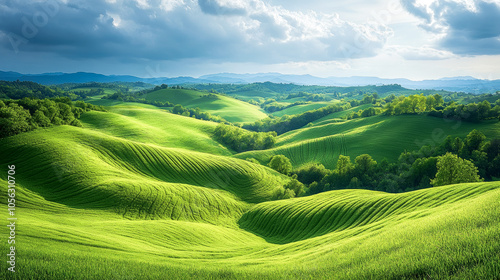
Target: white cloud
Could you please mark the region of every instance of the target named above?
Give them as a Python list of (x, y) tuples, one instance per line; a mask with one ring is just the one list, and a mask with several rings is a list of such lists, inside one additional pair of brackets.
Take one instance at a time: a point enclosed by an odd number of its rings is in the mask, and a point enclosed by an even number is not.
[(395, 53), (408, 60), (439, 60), (452, 58), (456, 56), (452, 52), (444, 50), (439, 50), (434, 48), (430, 46), (424, 46), (418, 47), (399, 45), (392, 45), (385, 48), (386, 53)]
[(160, 4), (160, 8), (165, 11), (168, 12), (173, 11), (175, 8), (180, 7), (186, 3), (182, 0), (161, 0)]

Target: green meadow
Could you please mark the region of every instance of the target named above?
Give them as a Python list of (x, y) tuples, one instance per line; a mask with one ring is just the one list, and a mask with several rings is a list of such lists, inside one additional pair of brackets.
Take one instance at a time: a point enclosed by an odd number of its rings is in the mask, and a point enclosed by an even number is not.
[(334, 168), (340, 154), (353, 158), (361, 154), (368, 153), (376, 160), (381, 160), (385, 158), (392, 161), (396, 160), (402, 151), (406, 150), (410, 151), (417, 150), (423, 145), (440, 145), (448, 135), (455, 137), (465, 137), (472, 129), (477, 129), (490, 138), (500, 137), (500, 123), (496, 120), (476, 123), (446, 120), (434, 117), (417, 115), (387, 116), (376, 116), (349, 120), (335, 119), (338, 113), (333, 113), (334, 117), (330, 118), (326, 117), (312, 125), (283, 134), (278, 137), (276, 147), (271, 149), (260, 151), (251, 151), (235, 155), (238, 158), (254, 158), (263, 163), (267, 163), (273, 155), (282, 154), (289, 158), (295, 167), (314, 162), (323, 164), (326, 168)]
[(205, 92), (183, 89), (162, 89), (148, 93), (143, 96), (146, 100), (164, 102), (168, 101), (174, 104), (180, 104), (185, 107), (192, 108), (198, 107), (202, 110), (221, 117), (231, 122), (253, 122), (267, 116), (260, 107), (230, 97), (217, 94), (209, 95)]
[[(6, 166), (15, 164), (16, 198), (16, 273), (10, 273), (5, 266), (6, 255), (10, 250), (6, 235), (0, 243), (4, 257), (0, 279), (330, 279), (498, 279), (500, 272), (500, 182), (496, 181), (447, 185), (397, 194), (359, 189), (334, 190), (312, 195), (278, 200), (278, 196), (293, 179), (266, 166), (273, 155), (286, 155), (295, 168), (310, 163), (321, 163), (333, 169), (340, 155), (357, 156), (367, 152), (377, 160), (395, 160), (403, 150), (418, 150), (420, 143), (439, 145), (447, 135), (463, 137), (475, 128), (490, 138), (500, 137), (500, 123), (494, 120), (476, 123), (454, 122), (423, 115), (377, 116), (347, 120), (341, 118), (351, 111), (368, 108), (369, 104), (329, 115), (304, 127), (278, 136), (274, 148), (238, 154), (215, 140), (213, 135), (217, 123), (174, 114), (155, 106), (93, 97), (92, 103), (106, 106), (107, 112), (91, 111), (83, 113), (80, 119), (81, 127), (63, 125), (44, 128), (0, 139), (0, 165), (4, 167), (0, 177), (0, 200), (7, 201), (8, 176)], [(252, 122), (267, 117), (259, 107), (225, 96), (210, 97), (199, 91), (164, 89), (145, 94), (145, 99), (196, 107), (236, 123)], [(291, 107), (282, 113), (295, 114), (327, 105), (321, 102)], [(5, 222), (9, 216), (5, 208), (0, 213)], [(260, 164), (245, 159), (255, 158)]]
[(279, 111), (272, 113), (272, 115), (280, 117), (286, 115), (291, 115), (300, 114), (310, 110), (313, 110), (325, 107), (332, 104), (334, 104), (337, 102), (312, 102), (312, 103), (300, 105), (293, 106), (289, 108)]

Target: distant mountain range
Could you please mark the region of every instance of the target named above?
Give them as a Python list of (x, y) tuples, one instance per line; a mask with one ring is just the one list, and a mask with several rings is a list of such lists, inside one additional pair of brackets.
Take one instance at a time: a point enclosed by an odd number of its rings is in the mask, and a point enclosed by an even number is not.
[(96, 82), (144, 82), (154, 84), (182, 85), (189, 84), (224, 83), (242, 84), (260, 82), (287, 83), (292, 83), (302, 85), (339, 86), (355, 86), (376, 85), (399, 84), (405, 88), (414, 89), (425, 89), (444, 90), (460, 92), (477, 93), (492, 93), (500, 90), (500, 80), (483, 80), (468, 76), (462, 77), (452, 77), (433, 80), (414, 81), (407, 79), (386, 79), (375, 77), (362, 77), (358, 76), (350, 77), (334, 77), (322, 78), (309, 75), (291, 75), (276, 73), (243, 74), (225, 73), (206, 75), (197, 78), (191, 77), (175, 77), (143, 78), (127, 75), (106, 75), (84, 72), (68, 73), (23, 74), (15, 72), (8, 72), (0, 71), (0, 80), (15, 81), (13, 80), (31, 81), (47, 85), (52, 84), (73, 83)]

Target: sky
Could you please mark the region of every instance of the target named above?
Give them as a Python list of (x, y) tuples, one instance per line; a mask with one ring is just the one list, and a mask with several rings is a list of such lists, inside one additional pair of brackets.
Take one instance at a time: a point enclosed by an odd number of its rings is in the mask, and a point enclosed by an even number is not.
[(158, 77), (197, 76), (216, 73), (258, 73), (277, 72), (285, 74), (308, 74), (320, 77), (374, 76), (384, 78), (405, 78), (417, 80), (459, 76), (471, 76), (483, 79), (500, 79), (500, 0), (359, 0), (349, 1), (315, 0), (306, 1), (292, 0), (48, 0), (39, 1), (5, 0), (0, 3), (0, 70), (27, 73), (66, 72), (88, 72), (145, 77)]

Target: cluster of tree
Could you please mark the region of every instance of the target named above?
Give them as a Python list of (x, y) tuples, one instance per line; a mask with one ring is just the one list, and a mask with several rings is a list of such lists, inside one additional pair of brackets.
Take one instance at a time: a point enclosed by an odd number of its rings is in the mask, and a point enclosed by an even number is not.
[(189, 117), (192, 117), (198, 119), (216, 122), (223, 123), (230, 123), (221, 117), (216, 115), (213, 115), (208, 112), (201, 111), (201, 109), (197, 107), (195, 108), (186, 108), (179, 104), (176, 104), (171, 111), (172, 113)]
[(379, 163), (366, 153), (356, 157), (353, 164), (349, 156), (340, 155), (335, 170), (330, 170), (319, 164), (311, 164), (300, 168), (292, 172), (300, 182), (308, 186), (307, 193), (312, 194), (336, 189), (361, 188), (395, 193), (448, 184), (489, 180), (500, 178), (500, 139), (487, 140), (481, 132), (474, 130), (463, 139), (458, 137), (454, 138), (450, 136), (439, 146), (422, 146), (419, 151), (402, 152), (397, 162), (391, 163), (384, 159)]
[[(153, 91), (157, 91), (163, 89), (168, 89), (169, 87), (168, 85), (166, 84), (162, 84), (160, 85), (155, 87), (149, 90), (144, 91), (142, 94), (148, 93)], [(182, 86), (178, 85), (175, 85), (170, 87), (172, 90), (173, 89), (186, 89)]]
[(370, 107), (363, 110), (360, 110), (356, 112), (353, 112), (347, 115), (346, 118), (347, 119), (352, 119), (368, 117), (378, 115), (382, 113), (380, 112), (383, 112), (382, 108), (376, 107)]
[(243, 125), (243, 128), (255, 131), (263, 132), (274, 131), (279, 135), (280, 134), (303, 127), (309, 123), (319, 119), (332, 113), (342, 111), (350, 108), (350, 104), (336, 104), (313, 110), (308, 111), (301, 114), (293, 115), (292, 116), (286, 115), (282, 117), (269, 117), (262, 120), (259, 120), (251, 124), (247, 124)]
[(0, 81), (0, 99), (12, 99), (33, 98), (43, 99), (44, 98), (51, 98), (55, 97), (64, 96), (68, 97), (73, 100), (78, 99), (78, 96), (73, 93), (64, 91), (58, 88), (50, 88), (46, 86), (33, 82), (27, 81)]
[(479, 103), (470, 103), (466, 105), (452, 103), (444, 108), (440, 110), (434, 110), (429, 113), (429, 115), (448, 119), (453, 119), (466, 121), (473, 122), (477, 122), (483, 120), (496, 119), (500, 119), (500, 104), (493, 107), (492, 108), (491, 104), (486, 100)]
[[(269, 167), (283, 174), (291, 177), (291, 180), (285, 184), (283, 189), (278, 189), (274, 195), (274, 199), (286, 199), (304, 195), (306, 192), (306, 188), (304, 184), (297, 179), (297, 175), (291, 173), (293, 168), (290, 159), (283, 155), (274, 155), (268, 164)], [(258, 163), (255, 159), (251, 158), (246, 160)]]
[(237, 152), (242, 152), (252, 150), (259, 150), (268, 149), (274, 146), (277, 136), (275, 132), (270, 132), (266, 133), (262, 132), (252, 132), (232, 125), (228, 125), (221, 123), (215, 128), (214, 133), (214, 139), (222, 143)]
[(168, 85), (166, 84), (162, 84), (158, 86), (156, 86), (151, 90), (153, 91), (157, 91), (163, 89), (167, 89), (168, 87)]
[(212, 92), (209, 93), (201, 96), (202, 98), (213, 99), (217, 99), (215, 100), (219, 99), (219, 95)]
[(362, 99), (360, 100), (355, 99), (349, 100), (349, 104), (350, 103), (352, 107), (354, 107), (365, 104), (374, 104), (378, 101), (380, 101), (379, 96), (377, 93), (373, 93), (369, 94), (364, 94)]
[(491, 104), (500, 105), (500, 91), (495, 92), (497, 93), (487, 93), (478, 95), (470, 94), (461, 97), (458, 103), (466, 104), (471, 103), (479, 103), (485, 101), (485, 100), (491, 103)]
[(466, 121), (475, 122), (483, 120), (495, 119), (500, 118), (500, 103), (493, 107), (486, 99), (480, 103), (458, 104), (451, 102), (445, 103), (443, 97), (438, 94), (424, 96), (423, 94), (406, 96), (398, 96), (390, 95), (383, 99), (377, 99), (377, 93), (371, 95), (367, 95), (360, 101), (353, 100), (349, 101), (352, 106), (357, 106), (361, 104), (375, 104), (373, 108), (369, 108), (348, 114), (346, 119), (352, 119), (362, 117), (368, 117), (381, 114), (390, 116), (408, 114), (427, 114), (432, 116), (450, 119), (456, 119)]
[(82, 126), (79, 121), (80, 115), (84, 112), (91, 110), (105, 111), (104, 108), (80, 101), (73, 102), (67, 97), (58, 97), (51, 99), (39, 99), (25, 98), (18, 100), (10, 100), (0, 101), (0, 137), (7, 137), (24, 132), (33, 130), (39, 127), (48, 127), (54, 125), (65, 125)]
[(395, 98), (390, 102), (386, 104), (384, 114), (387, 115), (418, 114), (419, 113), (429, 112), (434, 109), (438, 108), (443, 105), (444, 101), (441, 95), (438, 94), (426, 96), (422, 94), (418, 95), (411, 95), (407, 97), (403, 96), (399, 96)]
[(104, 89), (100, 88), (91, 88), (93, 89), (85, 90), (73, 90), (72, 93), (76, 95), (81, 99), (84, 99), (91, 96), (101, 95), (105, 94), (105, 93)]

